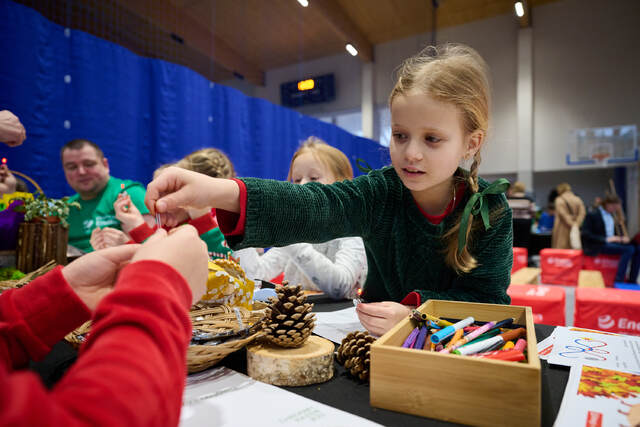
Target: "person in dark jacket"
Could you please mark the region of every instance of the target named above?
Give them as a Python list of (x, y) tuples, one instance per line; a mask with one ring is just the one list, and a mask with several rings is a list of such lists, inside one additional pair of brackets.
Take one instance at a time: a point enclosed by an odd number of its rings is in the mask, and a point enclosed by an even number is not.
[(613, 214), (621, 207), (620, 200), (616, 195), (608, 195), (604, 199), (601, 205), (587, 214), (583, 223), (581, 232), (584, 255), (595, 256), (601, 253), (608, 254), (621, 255), (615, 280), (617, 282), (624, 282), (629, 261), (631, 261), (631, 268), (629, 278), (629, 282), (636, 283), (640, 265), (640, 252), (634, 244), (630, 241), (629, 237), (616, 234), (615, 220)]

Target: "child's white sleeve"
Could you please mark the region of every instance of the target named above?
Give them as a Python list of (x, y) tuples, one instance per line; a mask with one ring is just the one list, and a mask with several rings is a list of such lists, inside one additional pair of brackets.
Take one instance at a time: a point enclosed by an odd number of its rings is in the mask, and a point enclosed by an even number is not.
[(352, 297), (356, 288), (364, 283), (367, 273), (367, 264), (365, 248), (362, 239), (358, 237), (351, 237), (332, 240), (321, 245), (329, 245), (328, 256), (314, 249), (313, 245), (305, 243), (291, 245), (280, 249), (288, 254), (299, 269), (322, 291), (332, 298), (337, 299)]
[(259, 255), (258, 251), (254, 248), (241, 249), (233, 252), (234, 257), (239, 258), (239, 262), (245, 273), (249, 278), (269, 281), (283, 272), (290, 257), (282, 248), (272, 248), (263, 255)]

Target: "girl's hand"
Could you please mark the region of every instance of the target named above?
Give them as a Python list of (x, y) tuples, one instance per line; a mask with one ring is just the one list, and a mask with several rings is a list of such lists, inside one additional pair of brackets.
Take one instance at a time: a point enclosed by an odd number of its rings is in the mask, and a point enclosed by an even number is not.
[(119, 194), (117, 199), (113, 204), (116, 218), (121, 222), (122, 229), (127, 233), (145, 222), (143, 216), (131, 200), (129, 195)]
[(98, 228), (94, 229), (91, 235), (90, 242), (94, 250), (98, 250), (108, 248), (125, 244), (129, 241), (129, 237), (123, 232), (119, 230), (110, 227), (106, 227), (101, 230)]
[(356, 306), (356, 312), (362, 325), (372, 334), (377, 336), (381, 336), (402, 320), (410, 315), (411, 308), (402, 304), (390, 301), (370, 303), (361, 303)]
[(180, 208), (197, 208), (214, 207), (233, 212), (240, 212), (239, 193), (238, 184), (231, 180), (214, 178), (198, 173), (175, 167), (169, 167), (148, 185), (144, 202), (152, 214), (160, 213), (163, 224), (169, 224)]
[(11, 173), (6, 165), (0, 165), (0, 195), (14, 193), (16, 190), (17, 181), (14, 175)]
[(184, 278), (190, 286), (192, 294), (192, 303), (198, 302), (207, 290), (208, 260), (207, 246), (199, 237), (195, 228), (189, 225), (185, 225), (170, 231), (168, 235), (165, 230), (160, 229), (143, 244), (133, 258), (132, 262), (143, 260), (156, 260), (166, 263), (178, 271)]

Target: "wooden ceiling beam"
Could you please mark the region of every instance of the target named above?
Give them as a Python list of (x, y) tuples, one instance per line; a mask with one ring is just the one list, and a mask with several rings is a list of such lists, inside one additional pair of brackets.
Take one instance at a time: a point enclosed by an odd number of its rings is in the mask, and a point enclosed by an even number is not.
[(237, 76), (243, 78), (256, 85), (265, 86), (264, 71), (250, 61), (242, 57), (225, 42), (214, 34), (207, 28), (192, 18), (182, 9), (175, 6), (167, 0), (161, 2), (152, 0), (116, 0), (120, 6), (143, 19), (150, 22), (168, 33), (177, 35), (188, 46), (212, 59), (217, 64), (233, 73)]
[(360, 29), (355, 24), (346, 13), (339, 4), (337, 0), (311, 0), (308, 7), (319, 11), (326, 19), (328, 23), (340, 36), (344, 38), (345, 43), (351, 43), (358, 51), (358, 56), (365, 62), (372, 62), (374, 58), (374, 51), (373, 46)]

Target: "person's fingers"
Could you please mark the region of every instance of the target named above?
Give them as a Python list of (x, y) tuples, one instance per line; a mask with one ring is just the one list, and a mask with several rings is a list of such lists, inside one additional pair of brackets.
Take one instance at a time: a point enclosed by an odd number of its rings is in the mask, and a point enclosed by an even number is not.
[(367, 316), (376, 317), (385, 317), (385, 306), (380, 303), (360, 303), (355, 309), (360, 313), (366, 314)]
[(105, 249), (100, 252), (100, 254), (115, 264), (121, 264), (130, 260), (133, 256), (140, 246), (139, 244), (131, 244), (125, 245), (116, 246)]
[(145, 243), (149, 243), (154, 242), (161, 240), (166, 237), (167, 237), (167, 233), (165, 229), (160, 228), (155, 231), (155, 233), (150, 236), (146, 241), (145, 239)]

